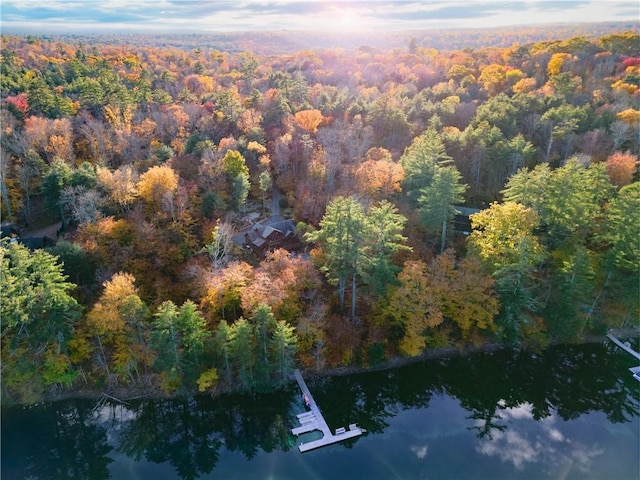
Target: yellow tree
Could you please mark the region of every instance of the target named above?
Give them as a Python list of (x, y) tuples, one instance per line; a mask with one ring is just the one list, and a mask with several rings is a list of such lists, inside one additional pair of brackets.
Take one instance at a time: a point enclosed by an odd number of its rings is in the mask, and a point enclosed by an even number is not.
[(439, 300), (433, 293), (428, 283), (427, 275), (427, 266), (423, 261), (407, 261), (398, 276), (400, 285), (390, 293), (388, 306), (384, 310), (383, 314), (386, 319), (391, 321), (392, 330), (400, 330), (402, 334), (399, 345), (400, 350), (405, 354), (411, 356), (419, 355), (426, 345), (425, 330), (441, 325), (443, 318)]
[(166, 202), (168, 198), (172, 199), (178, 188), (178, 175), (171, 167), (164, 165), (159, 166), (155, 166), (151, 168), (141, 176), (137, 186), (138, 194), (144, 201), (153, 206), (159, 206)]
[(638, 123), (640, 123), (640, 110), (632, 109), (634, 108), (630, 108), (620, 112), (616, 114), (616, 117), (626, 123), (632, 126), (637, 127)]
[(537, 85), (537, 81), (533, 78), (522, 78), (515, 83), (512, 87), (512, 89), (515, 94), (522, 93), (527, 93), (531, 92), (536, 89)]
[(430, 263), (427, 275), (429, 287), (440, 301), (440, 308), (445, 319), (458, 327), (463, 341), (467, 341), (476, 330), (495, 330), (494, 317), (498, 314), (499, 306), (494, 290), (495, 280), (483, 272), (481, 264), (475, 258), (469, 257), (457, 262), (453, 249), (448, 249)]
[(566, 62), (572, 58), (570, 54), (566, 53), (554, 53), (548, 63), (547, 68), (547, 72), (549, 76), (553, 76), (558, 75), (561, 71)]
[(135, 283), (135, 277), (129, 273), (119, 272), (103, 284), (104, 288), (102, 295), (98, 301), (87, 315), (87, 322), (88, 332), (95, 335), (101, 355), (101, 363), (107, 374), (111, 374), (109, 363), (113, 365), (115, 373), (121, 378), (134, 380), (134, 375), (139, 375), (138, 366), (148, 366), (149, 360), (144, 334), (145, 322), (149, 315), (148, 308), (140, 298)]
[(296, 112), (294, 116), (297, 124), (301, 128), (311, 133), (315, 133), (323, 118), (322, 113), (318, 110), (312, 109), (314, 110), (305, 110)]
[(493, 203), (489, 208), (471, 216), (471, 222), (474, 230), (468, 238), (469, 254), (479, 259), (496, 280), (496, 288), (499, 294), (502, 307), (497, 322), (501, 334), (507, 341), (520, 342), (523, 326), (532, 325), (532, 314), (537, 310), (537, 302), (535, 296), (537, 268), (545, 257), (545, 253), (533, 231), (539, 224), (539, 216), (535, 211), (515, 202), (507, 202), (503, 204)]
[(543, 249), (533, 234), (533, 229), (539, 225), (539, 216), (534, 210), (514, 202), (506, 202), (502, 204), (494, 203), (489, 208), (471, 216), (471, 220), (474, 230), (469, 238), (469, 250), (484, 263), (492, 273), (510, 264), (517, 264), (525, 258), (533, 264), (539, 259)]
[(504, 65), (492, 64), (484, 68), (479, 76), (478, 81), (483, 84), (484, 87), (490, 96), (496, 95), (504, 90), (507, 85), (507, 74), (506, 76), (507, 69)]

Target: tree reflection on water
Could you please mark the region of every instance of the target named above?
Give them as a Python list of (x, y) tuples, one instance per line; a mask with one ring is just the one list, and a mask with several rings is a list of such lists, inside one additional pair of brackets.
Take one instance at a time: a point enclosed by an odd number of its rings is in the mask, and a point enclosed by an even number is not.
[[(520, 468), (535, 457), (557, 455), (555, 447), (568, 447), (568, 442), (554, 425), (560, 419), (565, 421), (595, 413), (604, 414), (611, 423), (630, 423), (639, 413), (638, 382), (630, 375), (616, 375), (626, 371), (628, 358), (608, 351), (601, 345), (555, 346), (539, 354), (507, 351), (474, 354), (427, 361), (397, 369), (338, 377), (308, 378), (308, 383), (330, 426), (334, 428), (356, 422), (373, 435), (384, 434), (390, 420), (403, 410), (427, 408), (434, 395), (446, 395), (456, 399), (467, 412), (468, 429), (477, 435), (476, 452), (506, 461), (507, 451), (515, 468)], [(295, 447), (296, 440), (289, 431), (296, 423), (296, 414), (305, 411), (298, 390), (293, 382), (286, 390), (262, 395), (222, 395), (217, 398), (161, 399), (132, 402), (128, 404), (100, 403), (83, 400), (66, 401), (26, 407), (3, 407), (2, 438), (2, 478), (33, 478), (44, 479), (75, 478), (110, 479), (109, 464), (120, 454), (134, 461), (170, 465), (181, 479), (195, 479), (212, 472), (225, 452), (239, 452), (249, 461), (261, 452), (287, 451)], [(576, 461), (595, 455), (593, 448), (574, 443), (556, 463)], [(536, 420), (540, 428), (527, 436), (516, 426), (521, 419)], [(359, 441), (355, 439), (343, 446), (351, 447)], [(415, 453), (426, 455), (426, 446)]]

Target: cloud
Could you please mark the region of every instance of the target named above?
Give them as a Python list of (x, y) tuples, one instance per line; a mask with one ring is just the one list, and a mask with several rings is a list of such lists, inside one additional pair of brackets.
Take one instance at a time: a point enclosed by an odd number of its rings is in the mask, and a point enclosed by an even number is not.
[(414, 5), (410, 10), (405, 9), (398, 11), (389, 11), (385, 16), (392, 18), (408, 20), (443, 20), (480, 18), (492, 16), (507, 11), (517, 11), (522, 9), (526, 5), (522, 2), (512, 2), (508, 3), (498, 2), (491, 2), (474, 4), (473, 3), (461, 4), (450, 3), (442, 6), (436, 6), (434, 9), (434, 3)]
[(622, 1), (604, 4), (599, 0), (557, 1), (527, 0), (506, 2), (494, 0), (474, 1), (442, 1), (389, 0), (369, 1), (347, 0), (245, 0), (226, 1), (190, 0), (3, 0), (1, 13), (3, 29), (38, 28), (45, 31), (54, 27), (71, 31), (84, 28), (112, 31), (119, 29), (130, 30), (154, 30), (160, 32), (183, 31), (227, 31), (248, 29), (263, 30), (323, 30), (336, 28), (336, 21), (345, 13), (359, 19), (359, 27), (369, 29), (413, 29), (435, 27), (481, 27), (537, 23), (621, 20), (637, 21), (638, 6), (635, 1)]
[[(523, 471), (528, 465), (539, 464), (556, 471), (563, 471), (566, 466), (572, 466), (584, 473), (590, 471), (592, 464), (597, 457), (603, 454), (604, 450), (597, 444), (589, 445), (580, 441), (568, 440), (576, 435), (564, 435), (560, 429), (572, 427), (569, 423), (559, 421), (557, 415), (553, 414), (540, 421), (535, 421), (533, 417), (533, 409), (531, 404), (525, 403), (513, 408), (504, 408), (500, 410), (500, 415), (508, 424), (504, 431), (496, 430), (492, 432), (492, 438), (484, 438), (479, 441), (475, 450), (484, 455), (498, 458), (505, 463), (511, 463), (517, 469)], [(483, 421), (479, 419), (478, 424), (482, 425)]]
[(425, 458), (428, 452), (428, 445), (425, 445), (421, 446), (411, 446), (410, 449), (412, 452), (416, 454), (417, 458), (421, 459)]

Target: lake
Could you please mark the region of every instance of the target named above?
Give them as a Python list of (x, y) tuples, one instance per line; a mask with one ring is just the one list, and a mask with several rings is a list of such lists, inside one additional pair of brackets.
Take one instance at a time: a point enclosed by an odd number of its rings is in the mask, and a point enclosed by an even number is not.
[[(635, 365), (632, 357), (603, 345), (556, 346), (538, 354), (505, 350), (429, 360), (390, 370), (335, 377), (304, 376), (331, 429), (355, 423), (369, 431), (364, 436), (302, 454), (290, 429), (298, 425), (296, 414), (306, 411), (298, 388), (293, 380), (289, 389), (266, 395), (222, 395), (216, 398), (133, 400), (126, 405), (94, 400), (71, 400), (27, 406), (4, 407), (2, 411), (2, 479), (333, 479), (637, 479), (640, 471), (640, 384), (627, 369)], [(306, 434), (305, 442), (315, 434)]]

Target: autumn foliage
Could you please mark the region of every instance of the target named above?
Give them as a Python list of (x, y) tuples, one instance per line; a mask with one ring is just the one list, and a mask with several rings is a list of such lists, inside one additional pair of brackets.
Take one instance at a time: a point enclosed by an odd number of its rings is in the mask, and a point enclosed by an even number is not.
[[(362, 44), (294, 52), (292, 46), (237, 38), (222, 51), (203, 36), (197, 49), (189, 38), (156, 45), (151, 37), (100, 37), (89, 41), (3, 35), (0, 83), (0, 214), (27, 234), (34, 226), (60, 224), (65, 243), (51, 257), (3, 243), (2, 290), (11, 325), (3, 324), (2, 355), (3, 392), (33, 402), (45, 389), (85, 382), (89, 385), (155, 385), (167, 390), (259, 388), (283, 381), (295, 361), (309, 368), (369, 363), (391, 355), (418, 355), (429, 348), (496, 341), (539, 346), (550, 340), (571, 340), (640, 318), (637, 297), (637, 211), (640, 56), (637, 32), (590, 26), (589, 35), (573, 36), (559, 26), (551, 39), (536, 28), (501, 36), (419, 32), (410, 43), (396, 39), (393, 48)], [(61, 301), (65, 316), (45, 306)]]
[(621, 187), (630, 184), (637, 175), (639, 162), (637, 156), (628, 153), (617, 152), (607, 158), (607, 173), (612, 184)]

